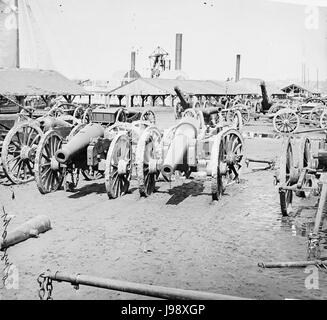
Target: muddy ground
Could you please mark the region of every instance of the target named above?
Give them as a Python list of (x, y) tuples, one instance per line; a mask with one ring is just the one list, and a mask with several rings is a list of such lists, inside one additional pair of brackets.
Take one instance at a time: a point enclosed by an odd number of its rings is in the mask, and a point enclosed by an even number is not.
[[(200, 290), (249, 298), (266, 299), (327, 299), (326, 271), (319, 271), (319, 289), (307, 289), (304, 282), (308, 276), (304, 269), (260, 269), (257, 262), (306, 260), (306, 238), (294, 219), (281, 219), (277, 187), (273, 183), (274, 170), (254, 171), (255, 164), (244, 168), (241, 183), (229, 187), (221, 201), (213, 204), (210, 193), (210, 180), (176, 178), (172, 183), (159, 182), (157, 192), (148, 198), (140, 198), (136, 181), (132, 181), (130, 194), (115, 200), (108, 200), (103, 180), (87, 182), (81, 178), (80, 183), (74, 192), (59, 191), (46, 195), (40, 194), (34, 182), (25, 185), (11, 186), (4, 181), (0, 187), (0, 204), (4, 206), (7, 213), (15, 215), (9, 226), (10, 230), (36, 215), (45, 214), (51, 219), (52, 229), (35, 239), (30, 239), (7, 250), (9, 261), (17, 267), (19, 278), (18, 289), (0, 289), (0, 299), (38, 299), (36, 277), (48, 269), (103, 277), (187, 289)], [(145, 297), (99, 289), (82, 287), (77, 291), (67, 283), (54, 283), (53, 299), (142, 299)], [(245, 139), (246, 156), (253, 158), (278, 159), (280, 155), (282, 139)], [(157, 113), (159, 127), (163, 129), (175, 123), (172, 112), (165, 110)], [(242, 131), (272, 132), (272, 124), (258, 121), (244, 127)], [(307, 211), (313, 214), (315, 199), (297, 200), (297, 209), (306, 206)]]

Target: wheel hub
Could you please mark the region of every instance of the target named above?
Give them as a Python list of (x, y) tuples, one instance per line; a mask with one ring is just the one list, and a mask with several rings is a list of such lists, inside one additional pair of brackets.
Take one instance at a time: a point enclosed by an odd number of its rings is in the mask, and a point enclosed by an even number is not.
[(22, 146), (22, 148), (20, 154), (21, 159), (32, 159), (35, 155), (35, 150), (32, 148), (28, 146)]
[(52, 170), (59, 170), (59, 162), (55, 159), (57, 158), (53, 157), (51, 159), (50, 166)]
[(126, 174), (127, 170), (127, 166), (128, 162), (122, 159), (120, 161), (119, 159), (118, 166), (118, 173), (119, 175), (123, 175)]
[(152, 158), (149, 161), (149, 173), (156, 173), (158, 169), (157, 168), (157, 160)]
[(236, 163), (237, 159), (237, 155), (236, 154), (231, 152), (232, 153), (228, 153), (226, 157), (226, 163), (230, 165), (231, 164), (232, 164)]

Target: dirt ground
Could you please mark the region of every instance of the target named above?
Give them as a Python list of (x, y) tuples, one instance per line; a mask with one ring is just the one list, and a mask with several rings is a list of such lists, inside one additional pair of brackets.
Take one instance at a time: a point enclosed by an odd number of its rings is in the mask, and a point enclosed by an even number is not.
[[(178, 177), (172, 183), (158, 182), (157, 192), (148, 198), (140, 198), (136, 181), (132, 181), (130, 193), (120, 199), (108, 200), (103, 180), (88, 182), (82, 179), (74, 192), (59, 191), (45, 195), (40, 194), (34, 181), (25, 185), (11, 186), (4, 182), (0, 187), (0, 203), (8, 214), (16, 215), (9, 225), (10, 230), (36, 215), (43, 214), (50, 218), (52, 229), (36, 238), (27, 240), (8, 249), (8, 259), (17, 267), (19, 278), (18, 289), (0, 289), (0, 299), (37, 299), (37, 276), (48, 269), (52, 271), (63, 271), (150, 284), (212, 292), (249, 298), (264, 299), (306, 298), (327, 299), (327, 284), (324, 271), (319, 271), (319, 289), (306, 289), (305, 282), (308, 275), (303, 269), (260, 269), (257, 262), (306, 260), (306, 237), (301, 235), (294, 226), (294, 220), (281, 218), (278, 191), (273, 182), (274, 170), (252, 171), (257, 165), (253, 164), (244, 168), (241, 183), (228, 188), (222, 200), (217, 203), (211, 202), (210, 181), (197, 178), (185, 179)], [(141, 296), (81, 286), (77, 291), (68, 283), (54, 283), (53, 299), (145, 299)], [(279, 160), (282, 139), (245, 139), (246, 157)], [(175, 123), (172, 111), (164, 110), (157, 113), (158, 126), (163, 129)], [(273, 132), (271, 123), (260, 121), (244, 127), (242, 131)], [(299, 207), (313, 202), (298, 202)]]

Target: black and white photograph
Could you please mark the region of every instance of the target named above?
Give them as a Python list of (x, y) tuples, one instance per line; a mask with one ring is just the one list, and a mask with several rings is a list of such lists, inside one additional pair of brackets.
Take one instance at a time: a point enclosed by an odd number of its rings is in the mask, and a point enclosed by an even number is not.
[(42, 300), (97, 301), (117, 302), (114, 319), (157, 319), (203, 318), (209, 310), (208, 300), (327, 300), (327, 0), (0, 0), (0, 301)]

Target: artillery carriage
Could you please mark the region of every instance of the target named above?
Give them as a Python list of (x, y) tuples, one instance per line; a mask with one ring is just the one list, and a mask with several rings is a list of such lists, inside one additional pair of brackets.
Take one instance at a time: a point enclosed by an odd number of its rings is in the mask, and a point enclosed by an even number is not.
[(12, 128), (6, 134), (2, 143), (1, 158), (2, 166), (5, 174), (12, 183), (18, 184), (28, 182), (34, 180), (34, 170), (35, 152), (38, 144), (43, 134), (51, 129), (56, 131), (60, 136), (65, 137), (69, 134), (73, 127), (80, 123), (83, 119), (84, 108), (75, 104), (67, 103), (57, 104), (47, 111), (41, 111), (26, 107), (20, 106), (21, 111), (16, 115), (16, 119)]
[(75, 127), (65, 140), (52, 129), (43, 136), (36, 151), (35, 175), (37, 186), (40, 192), (44, 194), (58, 190), (63, 182), (65, 190), (71, 190), (76, 188), (79, 178), (81, 172), (86, 179), (97, 179), (104, 176), (107, 193), (110, 198), (116, 198), (127, 193), (133, 169), (133, 156), (137, 141), (142, 133), (147, 129), (157, 133), (160, 139), (160, 131), (154, 127), (155, 117), (151, 110), (146, 110), (142, 112), (120, 108), (103, 108), (99, 107), (90, 112), (91, 122), (87, 124), (81, 124)]
[[(312, 142), (308, 137), (304, 137), (297, 139), (290, 137), (284, 140), (279, 169), (275, 176), (275, 180), (279, 185), (280, 208), (283, 216), (288, 216), (296, 214), (293, 206), (294, 196), (305, 198), (312, 196), (318, 196), (319, 200), (317, 210), (313, 227), (310, 230), (308, 236), (308, 257), (313, 254), (314, 257), (319, 259), (319, 253), (320, 229), (322, 220), (327, 211), (327, 137), (318, 141), (314, 149)], [(313, 131), (321, 130), (320, 128)]]
[[(143, 134), (138, 143), (136, 156), (137, 170), (140, 193), (143, 196), (149, 196), (155, 189), (156, 177), (161, 173), (166, 180), (170, 180), (172, 175), (177, 171), (184, 173), (187, 177), (193, 172), (205, 172), (207, 176), (211, 177), (212, 200), (217, 200), (221, 197), (226, 187), (229, 185), (239, 181), (239, 174), (242, 166), (243, 154), (243, 139), (241, 133), (234, 127), (230, 124), (221, 121), (215, 124), (211, 121), (220, 111), (216, 108), (209, 109), (190, 109), (185, 111), (182, 118), (178, 124), (169, 129), (165, 132), (161, 141), (152, 137), (150, 132), (147, 134)], [(146, 174), (147, 179), (143, 178)]]

